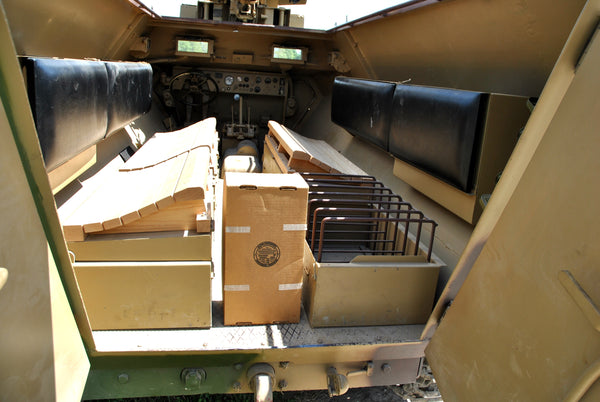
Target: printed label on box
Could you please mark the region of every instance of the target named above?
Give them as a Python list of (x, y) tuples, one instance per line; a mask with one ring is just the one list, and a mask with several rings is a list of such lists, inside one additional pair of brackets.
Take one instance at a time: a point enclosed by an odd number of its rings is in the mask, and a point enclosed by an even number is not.
[(255, 262), (259, 265), (263, 267), (270, 267), (274, 265), (279, 261), (280, 255), (280, 250), (278, 246), (272, 242), (266, 241), (262, 242), (256, 246), (253, 253)]

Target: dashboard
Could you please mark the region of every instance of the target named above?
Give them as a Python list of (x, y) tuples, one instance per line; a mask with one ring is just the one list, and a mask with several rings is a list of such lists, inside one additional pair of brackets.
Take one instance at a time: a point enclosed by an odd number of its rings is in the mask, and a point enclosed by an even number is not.
[(231, 93), (276, 96), (284, 97), (287, 93), (288, 81), (284, 74), (226, 70), (208, 69), (203, 69), (202, 72), (216, 83), (220, 93)]
[(292, 82), (288, 75), (282, 73), (210, 68), (192, 68), (184, 66), (167, 67), (163, 70), (157, 70), (161, 78), (157, 81), (155, 91), (162, 99), (165, 106), (178, 126), (185, 126), (208, 116), (216, 117), (224, 124), (228, 122), (233, 136), (250, 136), (250, 131), (255, 132), (260, 127), (266, 127), (266, 123), (271, 119), (284, 120), (286, 115), (291, 116), (295, 111), (295, 104), (289, 102)]

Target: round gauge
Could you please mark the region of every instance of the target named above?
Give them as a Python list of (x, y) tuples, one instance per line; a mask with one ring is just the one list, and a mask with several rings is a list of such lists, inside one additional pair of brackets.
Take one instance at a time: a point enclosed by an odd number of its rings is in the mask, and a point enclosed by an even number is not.
[(226, 76), (224, 80), (225, 84), (225, 85), (230, 86), (233, 84), (234, 80), (235, 79), (231, 76)]

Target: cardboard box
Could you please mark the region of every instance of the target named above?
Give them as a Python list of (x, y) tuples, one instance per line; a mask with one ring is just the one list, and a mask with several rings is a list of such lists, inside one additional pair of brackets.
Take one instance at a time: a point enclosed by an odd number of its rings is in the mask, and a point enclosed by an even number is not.
[(304, 244), (306, 225), (308, 186), (299, 174), (269, 174), (227, 173), (225, 177), (224, 208), (223, 275), (224, 325), (287, 323), (299, 322), (300, 315)]

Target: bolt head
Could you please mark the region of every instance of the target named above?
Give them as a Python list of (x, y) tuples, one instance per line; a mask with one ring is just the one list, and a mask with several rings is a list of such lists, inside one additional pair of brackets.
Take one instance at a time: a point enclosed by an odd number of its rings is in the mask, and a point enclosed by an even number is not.
[(128, 374), (124, 373), (120, 373), (117, 378), (119, 383), (121, 384), (125, 384), (129, 381), (129, 377)]
[(235, 363), (237, 364), (233, 364), (235, 365), (233, 366), (235, 370), (240, 371), (238, 370), (242, 370), (243, 366), (243, 364), (241, 363)]
[(201, 379), (197, 373), (196, 373), (191, 372), (186, 374), (184, 378), (185, 386), (188, 388), (198, 388), (201, 383)]
[(242, 387), (241, 388), (241, 383), (239, 382), (235, 382), (232, 386), (233, 391), (238, 392), (240, 392)]
[(184, 369), (181, 374), (181, 379), (184, 384), (186, 389), (189, 390), (197, 389), (205, 382), (206, 378), (206, 372), (202, 369)]
[(279, 389), (283, 390), (287, 388), (288, 384), (286, 380), (284, 379), (283, 379), (279, 381), (278, 384)]
[(386, 374), (390, 374), (392, 372), (392, 368), (390, 364), (388, 363), (383, 363), (381, 367), (382, 372), (384, 372)]

